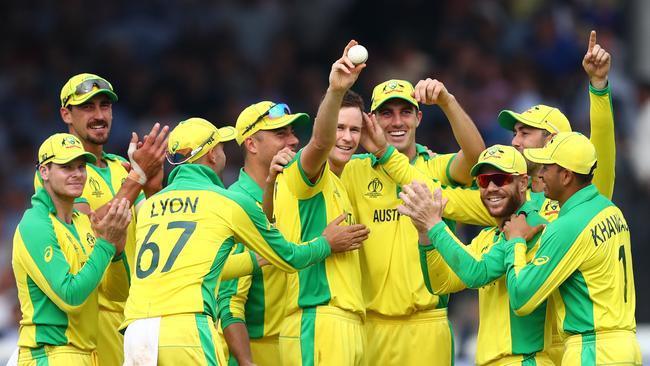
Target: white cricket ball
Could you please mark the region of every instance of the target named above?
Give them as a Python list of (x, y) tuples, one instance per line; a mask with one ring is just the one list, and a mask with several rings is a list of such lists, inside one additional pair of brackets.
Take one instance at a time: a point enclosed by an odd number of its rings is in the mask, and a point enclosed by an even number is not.
[(348, 51), (347, 55), (350, 60), (351, 61), (356, 65), (361, 64), (367, 61), (368, 57), (368, 52), (366, 48), (363, 46), (358, 44), (353, 46), (348, 50)]

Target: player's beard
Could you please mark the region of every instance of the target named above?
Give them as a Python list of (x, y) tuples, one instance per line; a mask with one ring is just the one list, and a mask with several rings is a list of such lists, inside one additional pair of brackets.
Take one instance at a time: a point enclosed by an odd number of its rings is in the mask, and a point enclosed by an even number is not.
[[(110, 124), (107, 122), (102, 120), (100, 121), (96, 121), (88, 123), (86, 127), (85, 140), (90, 143), (96, 145), (104, 145), (107, 143), (110, 133)], [(99, 134), (95, 131), (91, 127), (99, 124), (103, 125), (106, 131), (103, 133)]]

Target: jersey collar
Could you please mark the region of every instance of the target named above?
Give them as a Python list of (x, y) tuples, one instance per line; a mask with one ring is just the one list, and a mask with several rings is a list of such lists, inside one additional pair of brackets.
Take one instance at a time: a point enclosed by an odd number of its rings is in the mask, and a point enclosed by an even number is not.
[(581, 203), (585, 202), (592, 199), (596, 197), (599, 193), (596, 187), (592, 183), (576, 192), (568, 199), (560, 209), (558, 217), (565, 215), (575, 207)]
[[(49, 212), (56, 216), (57, 212), (56, 208), (51, 198), (45, 188), (41, 186), (36, 191), (34, 195), (32, 196), (31, 201), (32, 207), (41, 206), (46, 207)], [(76, 216), (78, 214), (78, 210), (73, 208), (73, 216)]]
[(184, 164), (176, 167), (172, 170), (168, 178), (169, 185), (177, 180), (187, 180), (193, 182), (209, 182), (223, 188), (225, 187), (217, 174), (209, 167), (201, 164)]
[(418, 157), (422, 157), (424, 161), (426, 161), (431, 160), (431, 156), (429, 155), (429, 151), (425, 146), (418, 144), (416, 144), (416, 157), (412, 160), (415, 161)]
[(241, 167), (239, 175), (238, 182), (242, 189), (246, 191), (252, 198), (261, 203), (263, 199), (263, 191), (261, 187), (245, 172)]

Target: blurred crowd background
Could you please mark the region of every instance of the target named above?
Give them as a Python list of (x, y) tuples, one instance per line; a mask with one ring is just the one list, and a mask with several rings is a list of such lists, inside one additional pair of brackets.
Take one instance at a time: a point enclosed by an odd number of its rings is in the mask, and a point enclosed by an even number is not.
[[(650, 46), (650, 5), (643, 0), (499, 1), (458, 0), (442, 2), (406, 0), (394, 1), (313, 0), (143, 1), (26, 0), (3, 2), (3, 19), (0, 23), (0, 155), (5, 157), (0, 165), (0, 334), (1, 344), (14, 347), (19, 312), (11, 266), (12, 237), (16, 226), (33, 193), (33, 177), (38, 146), (49, 134), (67, 130), (59, 115), (59, 90), (70, 76), (83, 72), (97, 73), (111, 81), (120, 99), (114, 106), (113, 128), (107, 151), (125, 155), (131, 131), (146, 132), (155, 121), (172, 126), (191, 116), (205, 117), (216, 125), (233, 125), (241, 109), (262, 99), (288, 103), (294, 111), (308, 112), (313, 118), (326, 87), (331, 63), (339, 57), (348, 40), (354, 38), (369, 49), (368, 66), (353, 89), (364, 95), (368, 106), (373, 85), (393, 77), (414, 82), (429, 76), (443, 81), (480, 128), (487, 145), (510, 142), (511, 134), (498, 126), (495, 119), (501, 109), (520, 111), (539, 103), (557, 106), (568, 116), (575, 130), (589, 134), (588, 80), (581, 66), (591, 28), (597, 30), (598, 42), (612, 54), (611, 84), (615, 116), (617, 151), (617, 175), (614, 202), (622, 208), (632, 232), (638, 323), (649, 323), (650, 251), (650, 159)], [(462, 359), (474, 351), (470, 340), (476, 332), (477, 313), (476, 292), (469, 291), (452, 297), (450, 308)], [(438, 153), (458, 150), (444, 115), (436, 106), (423, 108), (424, 116), (416, 139)], [(228, 167), (223, 177), (227, 186), (235, 180), (243, 158), (235, 143), (227, 147)], [(467, 240), (474, 230), (462, 227), (461, 234)], [(307, 140), (310, 130), (299, 131), (303, 143)]]

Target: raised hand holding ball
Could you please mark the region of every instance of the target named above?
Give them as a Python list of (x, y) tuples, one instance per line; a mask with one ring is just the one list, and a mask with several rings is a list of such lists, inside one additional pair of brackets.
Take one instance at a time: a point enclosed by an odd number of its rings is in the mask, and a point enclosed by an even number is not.
[(349, 49), (347, 55), (350, 60), (351, 61), (356, 65), (361, 64), (366, 62), (368, 58), (368, 52), (366, 48), (364, 46), (357, 44)]

